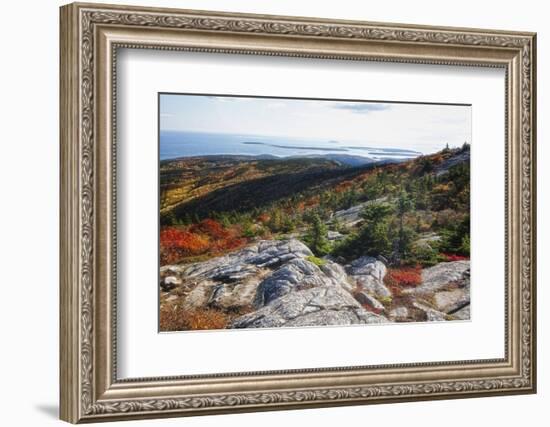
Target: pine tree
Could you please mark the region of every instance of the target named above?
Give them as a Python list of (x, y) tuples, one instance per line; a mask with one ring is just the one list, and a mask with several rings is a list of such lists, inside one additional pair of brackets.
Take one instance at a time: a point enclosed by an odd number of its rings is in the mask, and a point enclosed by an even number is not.
[(313, 214), (311, 218), (311, 227), (305, 239), (310, 248), (315, 255), (319, 256), (323, 256), (330, 252), (330, 243), (327, 238), (327, 228), (320, 218), (317, 214)]
[(404, 227), (404, 215), (413, 209), (414, 203), (405, 191), (401, 191), (397, 200), (396, 211), (399, 221), (399, 232), (397, 238), (394, 243), (395, 254), (394, 255), (397, 260), (398, 261), (404, 258), (408, 253), (413, 237), (413, 230)]

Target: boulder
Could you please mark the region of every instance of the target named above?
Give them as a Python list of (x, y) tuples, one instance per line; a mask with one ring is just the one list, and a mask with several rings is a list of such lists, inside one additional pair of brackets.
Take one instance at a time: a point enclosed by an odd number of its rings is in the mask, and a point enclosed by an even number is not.
[(376, 298), (386, 298), (391, 297), (391, 293), (388, 288), (384, 285), (383, 280), (386, 274), (387, 269), (383, 262), (380, 261), (375, 258), (367, 256), (363, 256), (355, 260), (350, 264), (346, 268), (348, 275), (355, 280), (357, 284), (360, 288)]
[(167, 292), (181, 285), (182, 284), (182, 280), (177, 277), (173, 276), (165, 276), (160, 282), (160, 286), (163, 291)]
[[(264, 279), (258, 287), (255, 302), (255, 307), (262, 307), (283, 296), (293, 291), (322, 286), (338, 286), (338, 279), (335, 279), (324, 273), (321, 268), (309, 261), (300, 258), (296, 258), (286, 263), (269, 276)], [(326, 270), (331, 273), (338, 274), (334, 266)]]
[(365, 291), (361, 291), (354, 293), (355, 299), (365, 308), (370, 311), (378, 313), (384, 312), (385, 308), (380, 302)]
[(201, 307), (206, 307), (211, 298), (212, 293), (216, 284), (216, 283), (211, 280), (207, 279), (200, 280), (196, 280), (189, 284), (191, 290), (186, 296), (183, 305), (184, 309), (195, 309)]
[(321, 271), (328, 277), (336, 283), (345, 289), (351, 292), (354, 287), (354, 283), (348, 276), (346, 272), (343, 267), (339, 264), (330, 260), (325, 259), (323, 264), (320, 267)]
[(256, 253), (249, 258), (242, 261), (262, 267), (273, 267), (296, 258), (305, 258), (313, 255), (310, 249), (303, 243), (295, 239), (278, 241), (274, 240), (261, 241), (255, 246)]
[(330, 241), (337, 241), (345, 239), (346, 236), (336, 231), (330, 231), (330, 229), (327, 233), (327, 239)]
[[(241, 250), (219, 257), (213, 258), (207, 261), (191, 264), (177, 268), (180, 274), (190, 278), (195, 277), (204, 277), (227, 282), (234, 282), (257, 274), (259, 269), (266, 267), (275, 267), (296, 258), (305, 258), (313, 255), (309, 248), (301, 242), (295, 239), (287, 240), (264, 240)], [(163, 268), (168, 269), (174, 270), (174, 266), (165, 267)]]
[(448, 320), (448, 318), (446, 314), (420, 303), (416, 302), (412, 304), (416, 308), (424, 312), (426, 316), (426, 321), (430, 322), (437, 321), (444, 321)]
[(419, 238), (414, 242), (414, 247), (418, 248), (419, 249), (429, 250), (433, 250), (433, 243), (437, 244), (437, 242), (441, 241), (441, 236), (435, 233), (431, 232), (427, 233), (425, 233), (421, 234)]
[(408, 292), (418, 294), (432, 294), (443, 289), (451, 285), (458, 287), (464, 287), (469, 285), (470, 275), (470, 261), (456, 261), (452, 262), (446, 262), (440, 263), (432, 267), (422, 270), (422, 282), (420, 286), (406, 291)]
[(436, 308), (440, 311), (447, 313), (451, 313), (456, 311), (465, 306), (470, 304), (470, 288), (468, 285), (467, 287), (454, 289), (449, 291), (441, 291), (434, 294), (432, 299)]
[(244, 278), (239, 279), (235, 281), (220, 281), (216, 275), (214, 278), (197, 278), (187, 283), (191, 289), (184, 301), (184, 307), (188, 309), (192, 309), (212, 307), (228, 310), (239, 310), (244, 308), (248, 309), (253, 306), (257, 288), (260, 283), (269, 271), (256, 269), (254, 275), (248, 275)]
[(425, 308), (422, 302), (429, 301), (431, 306), (430, 310), (424, 310), (430, 319), (428, 320), (443, 320), (451, 318), (465, 320), (462, 318), (469, 318), (469, 311), (466, 310), (458, 315), (453, 314), (470, 304), (470, 261), (454, 261), (441, 263), (422, 271), (422, 284), (416, 288), (403, 290), (403, 293), (408, 295), (419, 303), (419, 305)]
[(350, 292), (354, 285), (349, 280), (345, 270), (339, 265), (331, 261), (325, 260), (323, 265), (318, 266), (303, 258), (295, 258), (280, 267), (262, 281), (258, 287), (255, 302), (255, 307), (262, 307), (290, 292), (310, 288), (321, 286), (339, 286)]
[(235, 284), (217, 284), (213, 286), (211, 293), (206, 304), (211, 307), (221, 308), (227, 310), (237, 310), (245, 308), (249, 308), (253, 306), (254, 299), (256, 295), (256, 290), (260, 280), (258, 279)]
[(271, 303), (256, 311), (237, 318), (230, 324), (230, 328), (237, 328), (288, 327), (334, 325), (341, 325), (382, 323), (388, 320), (384, 317), (370, 312), (364, 309), (349, 293), (339, 286), (319, 286), (313, 288), (292, 292), (273, 300)]

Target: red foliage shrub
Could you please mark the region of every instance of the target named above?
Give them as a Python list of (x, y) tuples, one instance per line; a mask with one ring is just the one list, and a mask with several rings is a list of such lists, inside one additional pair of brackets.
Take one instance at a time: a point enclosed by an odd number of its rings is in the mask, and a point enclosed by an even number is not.
[(168, 248), (178, 248), (185, 252), (192, 254), (200, 253), (207, 249), (208, 249), (208, 239), (203, 236), (192, 232), (171, 227), (161, 230), (160, 241), (162, 245)]
[(469, 257), (461, 255), (456, 254), (452, 254), (442, 253), (441, 256), (448, 262), (458, 261), (469, 260)]
[(173, 227), (166, 227), (160, 230), (160, 251), (161, 265), (165, 265), (180, 262), (185, 258), (200, 255), (209, 255), (218, 254), (226, 251), (238, 249), (246, 244), (248, 240), (242, 236), (242, 228), (237, 225), (226, 228), (217, 221), (210, 219), (206, 219), (198, 223), (185, 228)]
[(199, 234), (173, 227), (168, 227), (161, 230), (160, 235), (161, 257), (161, 264), (168, 264), (173, 263), (184, 257), (201, 254), (207, 251), (209, 247), (209, 242), (207, 238)]
[(415, 287), (421, 284), (421, 271), (420, 267), (414, 267), (410, 268), (389, 269), (383, 281), (390, 287), (395, 287), (399, 288), (406, 287)]
[(218, 221), (208, 218), (198, 223), (191, 226), (190, 229), (192, 232), (196, 232), (205, 234), (215, 239), (222, 239), (228, 237), (228, 233), (224, 228)]
[(211, 249), (214, 252), (218, 252), (231, 250), (239, 248), (246, 244), (247, 240), (248, 239), (236, 237), (231, 237), (224, 239), (213, 242)]

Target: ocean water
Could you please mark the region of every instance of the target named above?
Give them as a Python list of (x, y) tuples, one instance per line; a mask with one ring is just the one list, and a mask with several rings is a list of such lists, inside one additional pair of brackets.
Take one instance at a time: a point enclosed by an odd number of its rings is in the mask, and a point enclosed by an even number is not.
[(184, 157), (225, 154), (230, 155), (270, 155), (279, 157), (335, 154), (366, 157), (374, 160), (414, 158), (421, 154), (412, 150), (388, 148), (377, 148), (366, 143), (365, 145), (354, 142), (315, 139), (276, 137), (268, 136), (189, 132), (175, 131), (160, 131), (160, 160)]

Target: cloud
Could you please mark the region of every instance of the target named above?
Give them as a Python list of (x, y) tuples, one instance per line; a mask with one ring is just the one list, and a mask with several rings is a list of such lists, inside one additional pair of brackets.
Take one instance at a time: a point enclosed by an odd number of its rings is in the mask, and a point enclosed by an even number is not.
[(220, 96), (208, 95), (207, 97), (214, 100), (221, 102), (248, 102), (253, 100), (256, 99), (252, 97), (248, 97), (226, 96)]
[(334, 103), (333, 108), (350, 111), (362, 114), (367, 114), (371, 112), (379, 111), (383, 111), (388, 109), (391, 107), (387, 104), (373, 103), (362, 103), (356, 102), (358, 103)]

